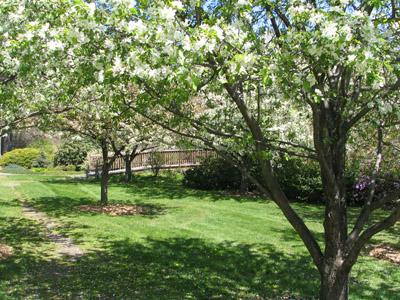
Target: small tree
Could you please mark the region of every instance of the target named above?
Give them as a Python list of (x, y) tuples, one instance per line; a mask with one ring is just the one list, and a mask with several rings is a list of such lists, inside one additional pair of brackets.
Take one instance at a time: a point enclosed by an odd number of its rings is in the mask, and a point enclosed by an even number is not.
[(161, 170), (164, 163), (164, 158), (162, 154), (158, 152), (151, 152), (149, 156), (148, 162), (155, 177), (158, 177), (160, 170)]
[[(117, 157), (121, 156), (125, 145), (117, 145), (115, 135), (122, 127), (123, 120), (121, 112), (113, 109), (104, 98), (109, 96), (107, 89), (95, 85), (94, 87), (80, 90), (77, 94), (74, 102), (70, 103), (71, 109), (61, 114), (57, 114), (53, 116), (49, 115), (46, 120), (42, 118), (42, 126), (48, 129), (65, 131), (88, 140), (101, 149), (101, 182), (100, 205), (108, 205), (108, 187), (110, 176), (110, 170)], [(89, 103), (81, 99), (90, 99)]]
[(152, 149), (157, 145), (161, 145), (163, 143), (164, 137), (163, 131), (157, 126), (151, 123), (147, 119), (136, 113), (129, 112), (126, 116), (120, 130), (114, 134), (115, 144), (123, 147), (122, 155), (125, 165), (125, 183), (131, 182), (133, 175), (132, 168), (132, 164), (134, 160), (139, 154)]

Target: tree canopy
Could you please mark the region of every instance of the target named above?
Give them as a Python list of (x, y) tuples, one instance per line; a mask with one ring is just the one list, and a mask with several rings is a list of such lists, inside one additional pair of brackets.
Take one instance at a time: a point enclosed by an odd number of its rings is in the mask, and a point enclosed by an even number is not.
[[(346, 299), (348, 292), (348, 275), (362, 248), (377, 233), (394, 225), (400, 219), (400, 206), (394, 209), (381, 221), (370, 225), (369, 216), (388, 201), (399, 198), (398, 192), (386, 195), (378, 202), (373, 202), (376, 178), (380, 172), (383, 149), (391, 146), (390, 139), (399, 130), (400, 108), (399, 6), (395, 1), (327, 1), (299, 0), (281, 1), (249, 0), (231, 1), (95, 1), (55, 1), (6, 1), (1, 4), (1, 20), (13, 20), (6, 26), (1, 27), (1, 48), (0, 72), (2, 113), (9, 124), (33, 113), (55, 111), (73, 104), (71, 113), (81, 119), (81, 107), (87, 107), (95, 115), (113, 108), (141, 115), (157, 125), (186, 137), (198, 145), (213, 148), (240, 168), (262, 193), (274, 200), (303, 241), (321, 275), (321, 299)], [(283, 154), (314, 159), (319, 162), (326, 206), (324, 223), (325, 241), (323, 249), (317, 242), (313, 234), (293, 208), (276, 179), (272, 166), (272, 156)], [(370, 194), (354, 227), (348, 225), (344, 172), (349, 161), (348, 151), (353, 140), (365, 140), (374, 151), (370, 158), (372, 183)], [(106, 119), (91, 117), (86, 120), (92, 126), (101, 127), (118, 119), (116, 115), (107, 115)], [(253, 177), (243, 160), (249, 156), (261, 167), (261, 178)], [(93, 107), (90, 101), (94, 96), (98, 102)]]

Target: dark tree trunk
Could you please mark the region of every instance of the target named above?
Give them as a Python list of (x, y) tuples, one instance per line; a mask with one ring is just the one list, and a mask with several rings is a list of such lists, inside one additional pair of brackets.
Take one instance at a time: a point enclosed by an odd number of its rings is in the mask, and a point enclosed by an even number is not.
[(348, 300), (348, 279), (352, 264), (350, 266), (347, 260), (347, 245), (348, 231), (347, 208), (344, 176), (346, 152), (345, 146), (347, 137), (343, 130), (343, 122), (340, 114), (335, 106), (336, 100), (328, 103), (322, 103), (318, 106), (314, 107), (313, 113), (314, 129), (314, 142), (319, 162), (323, 188), (326, 204), (325, 203), (324, 231), (325, 245), (323, 269), (321, 271), (321, 278), (320, 299), (323, 300), (333, 299)]
[(108, 204), (108, 192), (109, 172), (110, 166), (109, 162), (108, 153), (108, 148), (106, 143), (102, 143), (102, 156), (103, 162), (102, 166), (101, 179), (101, 195), (100, 204), (104, 206)]
[(133, 175), (131, 166), (132, 160), (130, 155), (128, 154), (126, 154), (124, 158), (125, 164), (125, 183), (128, 183), (132, 181), (132, 179)]
[(108, 169), (103, 168), (103, 171), (101, 179), (101, 197), (100, 204), (104, 206), (106, 206), (108, 203), (108, 184), (109, 178)]
[(97, 161), (95, 167), (95, 178), (96, 180), (100, 179), (99, 165)]
[(349, 274), (334, 267), (334, 263), (333, 266), (325, 266), (324, 272), (321, 276), (320, 296), (320, 300), (347, 300), (349, 291), (348, 286), (349, 278)]
[(243, 98), (243, 94), (241, 91), (241, 84), (237, 85), (232, 85), (226, 82), (225, 88), (232, 99), (236, 104), (241, 113), (243, 118), (251, 133), (254, 140), (256, 152), (256, 156), (261, 168), (261, 181), (255, 178), (249, 173), (247, 175), (259, 190), (263, 194), (271, 197), (282, 211), (284, 215), (302, 239), (310, 254), (316, 266), (321, 274), (322, 268), (323, 256), (322, 251), (312, 233), (302, 219), (291, 206), (285, 194), (282, 190), (274, 174), (271, 160), (265, 159), (265, 154), (268, 149), (264, 141), (264, 136), (261, 128), (248, 109)]

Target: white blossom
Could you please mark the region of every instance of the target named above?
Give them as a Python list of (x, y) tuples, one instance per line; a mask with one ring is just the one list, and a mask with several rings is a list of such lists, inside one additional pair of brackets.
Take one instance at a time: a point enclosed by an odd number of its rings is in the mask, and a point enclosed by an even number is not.
[(162, 19), (169, 20), (173, 20), (175, 16), (176, 11), (173, 8), (169, 7), (164, 7), (159, 10), (159, 14)]
[(327, 38), (334, 38), (337, 34), (337, 23), (333, 22), (328, 22), (322, 29), (322, 35)]
[(184, 8), (184, 7), (181, 1), (172, 1), (171, 5), (176, 9), (180, 10)]
[(248, 0), (238, 0), (237, 3), (238, 6), (245, 6), (250, 4)]
[(218, 39), (222, 40), (224, 37), (224, 32), (221, 28), (220, 26), (216, 25), (213, 28), (215, 31), (218, 38)]
[(147, 28), (145, 24), (144, 24), (142, 20), (137, 20), (139, 21), (132, 21), (128, 22), (127, 28), (129, 32), (132, 32), (137, 31), (138, 34), (142, 34), (146, 32)]
[(94, 3), (88, 3), (87, 5), (89, 9), (89, 15), (92, 16), (94, 15), (96, 8), (96, 4)]
[(323, 94), (320, 89), (315, 89), (315, 94), (321, 97), (323, 96)]
[(101, 70), (98, 74), (98, 82), (101, 83), (104, 81), (104, 70)]
[(348, 56), (348, 61), (351, 62), (355, 61), (357, 57), (355, 54), (352, 54)]
[(112, 71), (114, 76), (117, 75), (122, 74), (124, 72), (124, 68), (120, 57), (118, 56), (116, 56), (113, 63)]
[(61, 42), (57, 40), (52, 40), (47, 43), (47, 47), (48, 47), (50, 51), (60, 50), (64, 49), (64, 44)]
[(343, 35), (344, 33), (345, 39), (346, 41), (350, 41), (352, 37), (352, 31), (350, 26), (346, 24), (347, 25), (345, 25), (340, 28), (340, 31)]
[(104, 46), (109, 49), (111, 50), (114, 49), (114, 44), (110, 39), (106, 39), (104, 43)]
[(324, 17), (324, 15), (322, 13), (318, 12), (313, 14), (312, 14), (309, 20), (310, 20), (311, 23), (315, 24), (319, 24), (323, 21)]

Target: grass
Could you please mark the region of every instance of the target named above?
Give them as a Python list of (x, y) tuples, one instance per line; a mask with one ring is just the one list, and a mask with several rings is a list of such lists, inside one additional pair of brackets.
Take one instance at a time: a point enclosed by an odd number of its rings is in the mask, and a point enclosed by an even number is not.
[[(110, 187), (110, 203), (131, 203), (152, 206), (157, 213), (143, 216), (121, 216), (117, 217), (81, 212), (76, 207), (85, 204), (93, 204), (98, 201), (99, 187), (97, 182), (43, 174), (0, 176), (0, 242), (13, 246), (17, 250), (14, 257), (0, 264), (0, 298), (9, 299), (31, 298), (52, 299), (78, 298), (91, 299), (236, 299), (273, 298), (277, 296), (290, 295), (305, 298), (314, 298), (318, 292), (318, 275), (302, 243), (273, 203), (262, 199), (224, 196), (216, 192), (203, 192), (184, 188), (177, 179), (169, 177), (155, 179), (147, 175), (138, 176), (130, 186), (114, 181)], [(351, 299), (398, 299), (400, 292), (400, 267), (363, 255), (352, 271), (351, 288)], [(69, 236), (88, 253), (77, 262), (68, 263), (54, 256), (54, 247), (38, 225), (23, 218), (19, 203), (22, 199), (64, 224), (62, 231)], [(322, 238), (321, 220), (323, 213), (321, 207), (294, 203), (295, 208), (306, 220), (309, 226), (321, 242)], [(375, 239), (374, 243), (385, 242), (398, 247), (400, 243), (400, 227), (381, 234)]]

